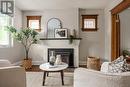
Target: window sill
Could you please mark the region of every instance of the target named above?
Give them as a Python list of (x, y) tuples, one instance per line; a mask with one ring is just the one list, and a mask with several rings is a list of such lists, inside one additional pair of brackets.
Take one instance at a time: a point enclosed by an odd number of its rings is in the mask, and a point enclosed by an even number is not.
[(13, 46), (7, 45), (0, 45), (0, 48), (9, 48)]

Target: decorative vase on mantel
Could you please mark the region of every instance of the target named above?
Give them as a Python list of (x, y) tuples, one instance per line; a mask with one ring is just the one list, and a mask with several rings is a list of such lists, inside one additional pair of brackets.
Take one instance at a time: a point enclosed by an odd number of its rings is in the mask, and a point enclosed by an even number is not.
[(73, 42), (73, 38), (76, 38), (76, 30), (74, 29), (73, 28), (70, 32), (70, 37), (69, 35), (70, 40), (69, 38), (69, 43), (72, 44)]

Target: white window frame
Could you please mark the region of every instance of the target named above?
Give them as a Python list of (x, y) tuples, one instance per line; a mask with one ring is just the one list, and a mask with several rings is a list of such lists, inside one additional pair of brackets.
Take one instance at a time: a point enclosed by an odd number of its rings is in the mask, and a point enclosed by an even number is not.
[[(8, 31), (7, 35), (8, 33), (8, 44), (3, 45), (5, 44), (0, 44), (0, 48), (8, 48), (13, 46), (13, 38), (12, 40), (11, 35)], [(10, 24), (8, 25), (12, 26), (13, 24), (13, 18), (10, 19)], [(4, 13), (3, 15), (5, 15)], [(1, 14), (1, 13), (0, 12), (0, 14)]]

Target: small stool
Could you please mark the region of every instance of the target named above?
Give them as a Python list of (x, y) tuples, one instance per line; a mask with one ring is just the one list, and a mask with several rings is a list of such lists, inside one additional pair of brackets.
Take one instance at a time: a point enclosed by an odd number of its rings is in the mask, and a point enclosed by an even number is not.
[(98, 70), (99, 72), (100, 68), (100, 59), (95, 57), (88, 57), (87, 60), (87, 68), (89, 69)]

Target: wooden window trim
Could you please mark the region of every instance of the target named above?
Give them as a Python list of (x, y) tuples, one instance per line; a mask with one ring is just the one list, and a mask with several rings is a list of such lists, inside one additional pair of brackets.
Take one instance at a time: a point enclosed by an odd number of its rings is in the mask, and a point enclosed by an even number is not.
[[(98, 29), (97, 25), (98, 23), (98, 15), (82, 15), (82, 31), (97, 31)], [(95, 19), (95, 28), (84, 28), (84, 20), (87, 19)]]
[(35, 30), (40, 32), (41, 30), (41, 16), (27, 16), (27, 27), (29, 27), (29, 20), (39, 20), (39, 29), (35, 29)]

